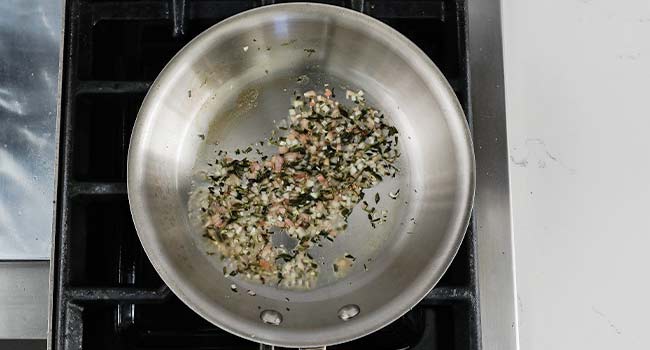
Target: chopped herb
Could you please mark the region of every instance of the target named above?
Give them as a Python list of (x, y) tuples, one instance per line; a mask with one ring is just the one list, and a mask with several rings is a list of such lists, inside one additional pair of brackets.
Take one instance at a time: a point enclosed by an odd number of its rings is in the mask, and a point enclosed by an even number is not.
[[(243, 150), (235, 149), (234, 155), (248, 154), (254, 150), (259, 159), (234, 159), (228, 156), (228, 152), (219, 150), (217, 160), (207, 163), (210, 167), (206, 177), (208, 185), (202, 189), (207, 193), (207, 202), (201, 204), (199, 213), (205, 224), (204, 235), (218, 247), (221, 259), (229, 259), (228, 268), (223, 270), (226, 276), (239, 276), (288, 288), (296, 287), (309, 288), (316, 283), (320, 265), (308, 251), (313, 247), (322, 247), (325, 239), (332, 241), (348, 228), (347, 222), (355, 206), (360, 203), (373, 229), (387, 221), (387, 211), (371, 207), (363, 197), (386, 176), (395, 176), (399, 170), (395, 165), (399, 155), (397, 148), (397, 130), (388, 124), (381, 113), (365, 104), (364, 92), (347, 91), (345, 96), (355, 104), (351, 107), (344, 107), (334, 99), (334, 91), (327, 86), (322, 96), (313, 91), (294, 92), (288, 118), (271, 131), (271, 136), (258, 143), (262, 147), (266, 141), (277, 149), (267, 156), (253, 144)], [(280, 229), (299, 243), (291, 250), (273, 245), (272, 234)], [(344, 264), (350, 264), (357, 259), (346, 252)], [(296, 79), (301, 84), (309, 83), (309, 77), (302, 75)], [(376, 206), (380, 200), (380, 194), (373, 195)], [(305, 49), (308, 54), (316, 52)]]
[(367, 171), (379, 181), (382, 181), (383, 179), (379, 174), (374, 171), (370, 170)]
[(304, 51), (307, 52), (309, 58), (312, 54), (316, 52), (316, 50), (312, 48), (305, 48)]
[(293, 256), (289, 254), (283, 253), (284, 254), (279, 254), (277, 257), (277, 259), (282, 259), (287, 262), (292, 260), (293, 258)]

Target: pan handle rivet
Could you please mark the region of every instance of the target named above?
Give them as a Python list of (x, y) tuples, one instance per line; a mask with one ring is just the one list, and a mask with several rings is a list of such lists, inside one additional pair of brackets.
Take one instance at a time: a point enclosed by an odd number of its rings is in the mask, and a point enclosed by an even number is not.
[(338, 316), (341, 320), (346, 321), (350, 320), (356, 316), (360, 313), (360, 309), (358, 305), (353, 304), (349, 304), (340, 308), (338, 312)]
[(277, 311), (273, 310), (265, 310), (260, 313), (260, 318), (264, 323), (277, 326), (281, 324), (283, 320), (282, 314)]

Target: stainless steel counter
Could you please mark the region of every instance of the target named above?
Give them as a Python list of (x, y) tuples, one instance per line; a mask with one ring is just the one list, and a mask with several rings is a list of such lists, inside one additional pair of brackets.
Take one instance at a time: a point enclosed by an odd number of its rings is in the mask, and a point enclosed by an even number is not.
[(63, 0), (5, 0), (0, 3), (0, 98), (0, 348), (24, 349), (43, 348), (47, 330), (48, 290), (49, 263), (54, 205), (56, 160), (57, 112), (59, 85), (59, 66), (62, 31), (62, 14)]
[(62, 1), (40, 0), (5, 0), (0, 3), (0, 95), (0, 260), (49, 260), (51, 242), (55, 175), (57, 110), (60, 45), (61, 41)]
[(517, 319), (513, 235), (511, 223), (511, 210), (504, 86), (504, 76), (501, 23), (501, 0), (468, 0), (469, 25), (469, 34), (470, 86), (474, 147), (476, 158), (476, 181), (477, 185), (474, 212), (477, 230), (478, 244), (478, 267), (481, 316), (482, 344), (484, 350), (514, 350), (519, 348)]
[(12, 262), (0, 262), (0, 339), (45, 339), (47, 328), (48, 290), (49, 261), (14, 261)]

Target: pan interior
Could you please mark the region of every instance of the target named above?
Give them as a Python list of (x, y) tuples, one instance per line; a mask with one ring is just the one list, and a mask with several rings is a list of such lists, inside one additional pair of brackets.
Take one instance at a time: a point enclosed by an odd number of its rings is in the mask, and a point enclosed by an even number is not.
[[(198, 204), (207, 193), (205, 175), (210, 173), (220, 151), (228, 151), (229, 155), (237, 158), (260, 159), (259, 155), (253, 152), (237, 157), (234, 153), (236, 149), (243, 150), (250, 146), (259, 149), (266, 154), (274, 154), (276, 148), (266, 143), (261, 147), (258, 141), (270, 138), (272, 129), (282, 133), (277, 127), (285, 124), (290, 104), (295, 95), (311, 90), (322, 91), (326, 85), (337, 93), (341, 102), (345, 103), (345, 90), (351, 89), (359, 90), (358, 82), (344, 80), (327, 73), (317, 63), (309, 65), (264, 73), (263, 77), (252, 82), (234, 80), (220, 96), (219, 101), (208, 100), (196, 120), (202, 133), (195, 135), (199, 139), (197, 155), (192, 172), (191, 196), (189, 200), (190, 222), (195, 230), (191, 235), (195, 240), (198, 247), (211, 254), (217, 250), (203, 235)], [(317, 287), (321, 288), (336, 283), (346, 283), (335, 276), (332, 264), (347, 253), (353, 255), (356, 259), (347, 277), (355, 281), (360, 273), (367, 273), (377, 259), (380, 251), (392, 239), (391, 235), (401, 232), (402, 228), (411, 226), (408, 214), (412, 195), (407, 151), (396, 164), (402, 170), (395, 178), (385, 177), (381, 183), (366, 192), (366, 200), (379, 211), (388, 210), (388, 222), (372, 227), (360, 204), (353, 210), (349, 220), (349, 227), (345, 234), (339, 236), (332, 242), (323, 238), (322, 247), (316, 246), (309, 251), (320, 266)], [(248, 282), (239, 278), (232, 278), (233, 282), (264, 296), (284, 300), (288, 290), (278, 291), (276, 287)], [(274, 246), (282, 244), (289, 249), (298, 242), (277, 229), (273, 239)], [(371, 97), (368, 105), (390, 108), (396, 102), (384, 99), (377, 101)], [(217, 272), (222, 270), (223, 262), (214, 255), (207, 259)], [(394, 200), (388, 194), (399, 190), (401, 194)], [(374, 204), (375, 193), (380, 195), (380, 203)], [(313, 293), (302, 292), (316, 298), (320, 297)], [(394, 120), (389, 117), (392, 125)]]
[[(404, 313), (425, 295), (446, 270), (462, 239), (473, 195), (473, 165), (471, 147), (462, 111), (441, 74), (416, 47), (391, 29), (363, 15), (331, 6), (301, 4), (273, 6), (241, 14), (206, 31), (178, 54), (160, 75), (143, 103), (133, 134), (129, 154), (129, 198), (138, 233), (146, 252), (163, 279), (182, 300), (202, 316), (225, 329), (252, 340), (284, 346), (311, 346), (338, 343), (368, 334)], [(324, 247), (314, 249), (312, 255), (322, 264), (318, 287), (303, 291), (281, 289), (224, 276), (220, 260), (205, 253), (211, 249), (189, 212), (189, 193), (201, 183), (201, 171), (208, 170), (218, 151), (240, 149), (269, 136), (277, 123), (285, 119), (294, 91), (323, 90), (325, 83), (334, 88), (339, 100), (344, 100), (345, 88), (365, 90), (370, 105), (378, 107), (400, 131), (400, 175), (383, 181), (365, 195), (372, 199), (376, 191), (382, 196), (378, 209), (388, 209), (389, 221), (373, 230), (363, 212), (355, 207), (347, 230), (332, 243), (324, 241)], [(357, 257), (351, 272), (343, 279), (333, 278), (332, 261), (347, 252)], [(265, 309), (281, 314), (280, 325), (269, 323)], [(394, 201), (387, 194), (399, 189), (401, 195)]]

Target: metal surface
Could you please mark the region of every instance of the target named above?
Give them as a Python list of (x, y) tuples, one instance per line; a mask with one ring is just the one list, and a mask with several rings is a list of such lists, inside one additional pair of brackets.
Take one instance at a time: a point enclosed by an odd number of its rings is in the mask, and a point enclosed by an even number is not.
[(56, 132), (60, 43), (61, 43), (62, 2), (45, 0), (26, 1), (12, 0), (0, 2), (0, 53), (0, 160), (0, 260), (18, 260), (49, 259), (52, 228), (54, 190), (55, 186)]
[[(127, 182), (131, 209), (141, 242), (157, 271), (179, 298), (200, 315), (223, 328), (247, 339), (275, 345), (307, 347), (334, 344), (358, 338), (386, 325), (409, 310), (430, 291), (449, 265), (459, 247), (467, 225), (473, 195), (474, 173), (471, 142), (461, 107), (445, 79), (422, 51), (396, 31), (371, 18), (343, 8), (311, 4), (293, 4), (264, 7), (232, 17), (202, 34), (175, 56), (159, 76), (144, 101), (133, 131), (129, 153)], [(219, 147), (230, 148), (247, 145), (261, 138), (273, 128), (273, 119), (283, 119), (293, 89), (322, 89), (323, 83), (365, 89), (371, 101), (387, 114), (401, 131), (403, 161), (402, 174), (393, 186), (400, 186), (409, 205), (401, 209), (393, 208), (394, 218), (374, 242), (353, 218), (348, 233), (321, 254), (359, 250), (361, 256), (373, 257), (371, 272), (354, 271), (346, 278), (303, 292), (281, 290), (268, 286), (256, 286), (255, 304), (246, 293), (233, 293), (230, 289), (231, 280), (222, 275), (220, 265), (211, 261), (195, 238), (202, 233), (192, 230), (188, 217), (188, 197), (198, 155), (212, 151), (198, 135), (203, 133), (207, 142), (219, 141)], [(264, 324), (260, 319), (259, 304), (263, 310), (282, 310), (288, 305), (292, 311), (284, 313), (280, 326)], [(361, 312), (351, 320), (341, 321), (336, 311), (348, 304), (359, 305)], [(296, 87), (296, 77), (309, 76), (309, 82)], [(245, 282), (233, 280), (244, 288)]]
[(506, 120), (504, 99), (502, 42), (499, 0), (480, 1), (472, 0), (468, 3), (468, 20), (469, 37), (468, 45), (470, 64), (471, 108), (473, 115), (473, 125), (474, 145), (476, 157), (477, 185), (474, 215), (476, 229), (482, 233), (478, 236), (479, 284), (479, 292), (481, 308), (482, 344), (485, 350), (507, 350), (518, 349), (518, 340), (516, 306), (516, 294), (514, 278), (514, 255), (511, 217)]
[(47, 330), (48, 284), (49, 263), (45, 261), (14, 261), (12, 262), (0, 262), (0, 301), (2, 309), (0, 311), (0, 339), (45, 339)]
[(23, 350), (43, 350), (47, 349), (47, 344), (45, 339), (25, 339), (17, 340), (14, 339), (10, 340), (0, 340), (0, 349)]

